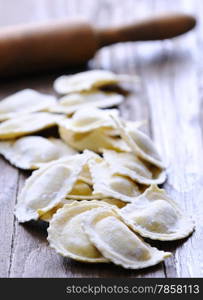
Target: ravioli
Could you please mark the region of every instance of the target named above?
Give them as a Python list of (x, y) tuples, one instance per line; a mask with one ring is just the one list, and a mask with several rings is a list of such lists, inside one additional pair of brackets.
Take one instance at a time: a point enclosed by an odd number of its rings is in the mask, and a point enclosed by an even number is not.
[(0, 140), (7, 139), (11, 139), (30, 134), (57, 125), (58, 121), (63, 119), (63, 117), (56, 115), (44, 112), (37, 112), (35, 113), (22, 115), (6, 121), (0, 124)]
[[(139, 128), (146, 124), (146, 121), (145, 120), (137, 121), (130, 121), (122, 119), (122, 120), (125, 124), (128, 127), (132, 130), (134, 130), (134, 128), (138, 129)], [(117, 128), (116, 124), (113, 124), (114, 128), (110, 129), (108, 129), (108, 135), (112, 136), (113, 137), (122, 137), (120, 136), (120, 132)], [(110, 114), (111, 111), (112, 110), (108, 110)]]
[(59, 129), (59, 133), (62, 140), (69, 145), (75, 149), (79, 151), (83, 151), (84, 149), (88, 149), (92, 151), (94, 151), (98, 153), (102, 153), (102, 148), (115, 150), (121, 152), (126, 152), (130, 151), (130, 149), (126, 143), (121, 138), (108, 135), (108, 130), (98, 129), (96, 129), (92, 131), (84, 133), (76, 133), (70, 130), (68, 130), (60, 124)]
[(160, 168), (164, 169), (166, 167), (165, 166), (158, 153), (153, 143), (149, 137), (142, 132), (135, 128), (131, 128), (126, 126), (121, 120), (113, 115), (112, 116), (116, 124), (121, 136), (126, 143), (128, 144), (131, 149), (131, 151), (135, 153), (137, 156), (146, 161)]
[(88, 91), (94, 89), (100, 88), (104, 86), (115, 84), (119, 83), (119, 77), (115, 74), (109, 71), (103, 70), (91, 70), (89, 71), (82, 72), (72, 75), (65, 75), (61, 76), (54, 81), (54, 88), (57, 93), (62, 94), (66, 94), (70, 93)]
[(122, 208), (127, 205), (127, 203), (118, 199), (112, 198), (108, 198), (106, 199), (102, 199), (100, 200), (109, 203), (107, 204), (113, 205), (120, 209), (121, 208)]
[(53, 208), (60, 204), (66, 196), (72, 189), (82, 169), (84, 164), (86, 164), (90, 156), (89, 152), (85, 152), (84, 154), (78, 154), (72, 157), (67, 158), (62, 160), (63, 159), (47, 164), (38, 170), (33, 172), (31, 176), (27, 179), (23, 188), (18, 198), (18, 205), (17, 203), (15, 214), (19, 222), (25, 222), (31, 220), (36, 220), (42, 215), (49, 211)]
[(0, 152), (10, 163), (19, 168), (24, 169), (36, 169), (45, 163), (47, 163), (65, 156), (76, 154), (76, 151), (67, 145), (63, 143), (60, 139), (52, 138), (46, 138), (39, 136), (27, 136), (14, 140), (4, 141), (0, 141)]
[(117, 175), (111, 175), (109, 168), (106, 162), (104, 161), (99, 162), (93, 159), (89, 161), (90, 172), (92, 176), (93, 182), (93, 195), (98, 196), (104, 195), (103, 196), (114, 198), (126, 202), (131, 202), (143, 192), (143, 187), (134, 182), (128, 178), (123, 176)]
[(120, 214), (127, 225), (131, 227), (134, 231), (140, 234), (141, 236), (157, 240), (168, 241), (180, 239), (184, 238), (191, 234), (194, 229), (194, 225), (192, 220), (188, 217), (166, 193), (163, 189), (159, 189), (156, 185), (153, 185), (145, 191), (145, 193), (140, 196), (132, 203), (127, 205), (120, 210)]
[(59, 100), (57, 104), (54, 104), (50, 106), (48, 110), (51, 112), (57, 113), (61, 113), (65, 114), (70, 115), (76, 112), (77, 110), (88, 107), (91, 108), (91, 107), (106, 108), (116, 106), (122, 103), (124, 99), (125, 98), (121, 95), (116, 93), (110, 92), (106, 92), (95, 90), (94, 90), (86, 92), (74, 93), (66, 95)]
[(153, 184), (160, 184), (164, 182), (166, 178), (166, 175), (165, 170), (159, 168), (141, 159), (139, 159), (135, 153), (120, 153), (110, 150), (103, 149), (103, 155), (105, 160), (108, 164), (110, 166), (110, 170), (112, 174), (116, 174), (126, 176), (139, 183), (142, 184), (148, 185)]
[(46, 222), (50, 222), (50, 221), (53, 217), (53, 216), (58, 210), (58, 209), (62, 208), (65, 204), (70, 204), (74, 202), (76, 200), (69, 200), (63, 199), (59, 204), (55, 206), (51, 209), (45, 213), (41, 214), (40, 213), (39, 219), (44, 221)]
[(92, 203), (92, 202), (99, 201), (102, 203), (100, 204), (107, 204), (115, 206), (118, 208), (123, 208), (126, 204), (127, 203), (120, 200), (111, 198), (105, 199), (95, 199), (95, 197), (92, 198), (88, 197), (90, 198), (76, 199), (75, 197), (75, 201), (73, 198), (67, 199), (69, 198), (64, 199), (56, 206), (47, 212), (41, 215), (40, 216), (40, 220), (42, 220), (49, 223), (55, 213), (66, 204), (72, 204), (73, 202), (77, 202), (77, 203), (86, 201), (86, 200)]
[(90, 242), (81, 226), (81, 224), (91, 210), (99, 207), (103, 207), (109, 205), (98, 201), (84, 201), (76, 202), (76, 201), (71, 204), (64, 205), (62, 209), (58, 210), (51, 220), (48, 230), (48, 239), (50, 246), (63, 256), (71, 258), (78, 261), (94, 263), (107, 262), (109, 260), (103, 257), (103, 256), (91, 242)]
[(86, 183), (90, 185), (93, 185), (92, 178), (90, 173), (88, 164), (85, 164), (83, 167), (83, 168), (78, 178), (79, 179)]
[(45, 94), (43, 94), (31, 89), (24, 89), (24, 90), (17, 92), (16, 93), (5, 98), (0, 101), (0, 121), (2, 121), (16, 117), (19, 113), (22, 114), (41, 111), (46, 111), (49, 107), (54, 105), (55, 103), (56, 105), (56, 98), (53, 96)]
[(76, 111), (72, 118), (68, 119), (64, 119), (64, 120), (60, 122), (60, 125), (68, 130), (69, 130), (76, 133), (86, 133), (92, 131), (96, 129), (103, 128), (111, 129), (115, 128), (115, 124), (111, 117), (111, 115), (113, 115), (117, 116), (119, 111), (115, 109), (103, 110), (97, 108), (85, 107), (87, 108), (78, 109), (80, 110)]
[(82, 226), (89, 239), (95, 246), (103, 255), (107, 259), (116, 264), (128, 269), (137, 269), (144, 268), (155, 265), (159, 263), (172, 254), (168, 252), (160, 251), (146, 243), (142, 240), (125, 225), (119, 217), (114, 209), (106, 207), (101, 208), (96, 208), (88, 213), (86, 217), (82, 223)]
[(68, 144), (72, 147), (79, 151), (83, 151), (84, 149), (88, 149), (100, 153), (102, 148), (111, 149), (118, 151), (129, 151), (130, 149), (126, 143), (120, 137), (116, 135), (112, 131), (116, 130), (115, 123), (112, 119), (111, 115), (118, 116), (118, 110), (112, 109), (107, 110), (103, 110), (95, 108), (85, 108), (77, 111), (71, 119), (65, 119), (59, 123), (59, 133), (61, 138)]
[(77, 181), (70, 192), (66, 195), (66, 198), (69, 199), (81, 200), (84, 199), (84, 200), (91, 199), (95, 199), (95, 198), (92, 193), (93, 191), (92, 187), (87, 183), (80, 179), (77, 180)]

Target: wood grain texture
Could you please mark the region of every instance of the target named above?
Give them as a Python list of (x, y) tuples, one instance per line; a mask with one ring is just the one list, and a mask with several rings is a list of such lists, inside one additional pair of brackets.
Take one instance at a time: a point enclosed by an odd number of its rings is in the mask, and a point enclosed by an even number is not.
[[(144, 129), (154, 140), (160, 152), (168, 164), (168, 178), (164, 187), (173, 198), (182, 206), (184, 210), (193, 215), (196, 225), (196, 232), (186, 240), (177, 242), (163, 243), (152, 242), (159, 248), (173, 251), (173, 256), (157, 266), (140, 271), (125, 270), (110, 264), (103, 264), (97, 265), (83, 264), (63, 258), (49, 248), (46, 239), (46, 228), (43, 223), (35, 223), (19, 225), (12, 215), (17, 196), (28, 174), (20, 172), (8, 164), (4, 159), (0, 159), (0, 232), (0, 277), (169, 277), (203, 277), (203, 258), (202, 254), (203, 234), (203, 158), (202, 130), (203, 104), (203, 31), (203, 19), (201, 21), (202, 1), (148, 0), (104, 0), (100, 1), (90, 0), (34, 0), (17, 2), (0, 0), (0, 5), (4, 7), (4, 11), (0, 10), (0, 26), (4, 25), (53, 19), (72, 18), (78, 16), (86, 17), (93, 23), (99, 26), (114, 25), (157, 14), (164, 11), (180, 11), (196, 14), (199, 18), (199, 25), (197, 30), (177, 39), (161, 42), (131, 43), (114, 45), (100, 50), (95, 57), (89, 64), (89, 68), (100, 68), (109, 69), (119, 73), (138, 74), (140, 78), (140, 84), (133, 87), (133, 93), (120, 108), (123, 116), (128, 119), (135, 120), (147, 120), (147, 125)], [(20, 89), (28, 87), (36, 89), (40, 91), (53, 93), (52, 86), (53, 79), (60, 74), (50, 74), (32, 77), (20, 78), (11, 82), (2, 82), (0, 86), (0, 94), (1, 98)], [(67, 74), (79, 70), (65, 70)]]

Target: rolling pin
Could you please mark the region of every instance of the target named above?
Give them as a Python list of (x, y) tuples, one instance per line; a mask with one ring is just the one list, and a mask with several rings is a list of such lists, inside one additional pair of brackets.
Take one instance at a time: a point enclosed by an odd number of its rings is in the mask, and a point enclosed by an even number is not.
[(83, 21), (70, 22), (64, 21), (53, 22), (45, 24), (19, 25), (0, 29), (0, 77), (7, 77), (11, 75), (16, 75), (45, 70), (49, 70), (63, 67), (74, 66), (83, 64), (93, 57), (97, 50), (104, 46), (107, 46), (118, 42), (137, 41), (162, 40), (175, 37), (190, 30), (195, 26), (196, 22), (195, 18), (191, 16), (183, 14), (177, 14), (175, 15), (166, 15), (144, 20), (136, 23), (124, 26), (100, 29), (93, 26)]

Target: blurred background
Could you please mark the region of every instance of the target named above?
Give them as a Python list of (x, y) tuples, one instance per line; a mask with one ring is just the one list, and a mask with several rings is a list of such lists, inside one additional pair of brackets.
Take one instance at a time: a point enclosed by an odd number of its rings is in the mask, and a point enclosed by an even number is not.
[(0, 0), (0, 25), (3, 26), (21, 23), (30, 23), (55, 19), (71, 18), (78, 17), (84, 17), (99, 25), (103, 26), (111, 24), (116, 24), (126, 22), (156, 14), (160, 12), (175, 11), (191, 13), (195, 13), (201, 10), (201, 0), (138, 0), (91, 0), (22, 0), (18, 1), (12, 0)]
[[(162, 14), (165, 13), (176, 13), (178, 12), (190, 14), (196, 17), (198, 22), (197, 26), (191, 31), (177, 38), (160, 41), (118, 43), (101, 49), (97, 51), (95, 57), (89, 61), (88, 68), (108, 69), (120, 73), (137, 74), (141, 79), (141, 85), (140, 92), (136, 91), (134, 98), (142, 99), (142, 103), (147, 103), (147, 90), (153, 85), (153, 89), (148, 93), (160, 93), (159, 98), (163, 93), (167, 95), (167, 91), (159, 91), (160, 88), (165, 89), (169, 84), (169, 78), (176, 76), (176, 82), (185, 88), (186, 74), (192, 74), (193, 79), (203, 73), (203, 52), (201, 48), (203, 44), (202, 23), (203, 0), (99, 0), (22, 0), (18, 1), (14, 0), (0, 0), (0, 27), (18, 24), (41, 23), (49, 21), (62, 20), (84, 19), (98, 27), (108, 27), (114, 25), (126, 24)], [(1, 87), (1, 94), (5, 95), (27, 85), (38, 88), (41, 92), (52, 92), (52, 87), (51, 82), (57, 76), (50, 71), (44, 74), (49, 76), (46, 82), (46, 77), (35, 77), (35, 80), (22, 81), (6, 84)], [(122, 113), (127, 114), (126, 118), (135, 118), (142, 119), (145, 114), (145, 104), (142, 108), (133, 100), (133, 107), (129, 110), (124, 109)], [(67, 66), (60, 74), (79, 71), (80, 69), (70, 69)], [(152, 78), (156, 78), (161, 86), (156, 86)], [(199, 81), (198, 86), (201, 93), (201, 82)], [(197, 86), (196, 82), (193, 82), (193, 86)], [(192, 89), (187, 93), (194, 93)]]
[[(90, 0), (23, 0), (19, 1), (11, 0), (0, 0), (0, 27), (11, 25), (35, 23), (40, 22), (45, 22), (53, 20), (59, 20), (86, 19), (91, 23), (99, 27), (104, 27), (129, 23), (162, 13), (179, 12), (188, 13), (197, 17), (198, 21), (198, 26), (195, 31), (200, 33), (201, 29), (202, 18), (198, 18), (203, 10), (203, 2), (200, 0), (140, 0)], [(109, 60), (111, 60), (111, 55), (116, 56), (116, 66), (118, 63), (121, 71), (128, 65), (132, 63), (136, 63), (138, 57), (146, 60), (155, 56), (159, 61), (163, 56), (162, 48), (164, 47), (165, 56), (171, 52), (172, 48), (177, 50), (176, 54), (181, 56), (194, 47), (194, 34), (191, 32), (182, 38), (173, 39), (173, 46), (170, 40), (159, 42), (149, 42), (117, 44), (110, 47), (112, 51), (103, 49), (97, 53), (97, 59), (92, 61), (90, 65), (93, 68), (97, 67), (104, 68), (109, 68)], [(198, 35), (198, 43), (202, 43), (202, 36)], [(112, 63), (111, 68), (117, 68)], [(130, 71), (130, 67), (128, 67), (128, 74)]]

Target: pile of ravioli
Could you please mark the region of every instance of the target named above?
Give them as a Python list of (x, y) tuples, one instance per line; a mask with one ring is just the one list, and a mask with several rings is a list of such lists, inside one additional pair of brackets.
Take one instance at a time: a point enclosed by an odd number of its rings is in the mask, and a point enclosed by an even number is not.
[[(20, 91), (0, 101), (0, 153), (13, 165), (24, 170), (34, 170), (31, 175), (26, 181), (19, 195), (15, 211), (16, 216), (19, 222), (27, 222), (33, 220), (42, 220), (49, 223), (48, 232), (48, 242), (59, 254), (82, 262), (101, 263), (113, 263), (125, 268), (138, 269), (155, 265), (171, 255), (171, 253), (158, 250), (149, 244), (150, 240), (170, 241), (184, 238), (191, 234), (194, 229), (193, 221), (183, 211), (167, 194), (164, 189), (159, 189), (158, 184), (163, 184), (166, 179), (166, 171), (165, 166), (151, 139), (140, 130), (140, 122), (125, 121), (120, 117), (118, 109), (111, 109), (125, 101), (124, 96), (112, 89), (130, 78), (102, 70), (94, 70), (57, 78), (54, 83), (54, 90), (60, 95), (59, 99), (51, 95), (46, 95), (30, 89)], [(50, 127), (58, 127), (58, 137), (46, 137), (41, 135), (41, 131)], [(149, 238), (147, 243), (144, 238)]]

